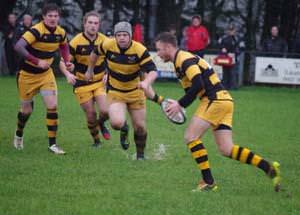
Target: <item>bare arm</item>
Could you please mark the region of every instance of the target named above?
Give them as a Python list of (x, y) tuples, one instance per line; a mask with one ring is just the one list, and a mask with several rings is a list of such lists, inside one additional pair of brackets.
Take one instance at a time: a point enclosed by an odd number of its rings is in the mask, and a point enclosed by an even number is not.
[(16, 52), (27, 60), (36, 65), (38, 65), (39, 59), (35, 57), (28, 52), (26, 48), (27, 44), (27, 42), (22, 38), (20, 38), (14, 47), (14, 48)]
[(46, 60), (42, 60), (38, 58), (37, 58), (28, 52), (26, 48), (27, 44), (27, 42), (22, 38), (20, 38), (14, 47), (15, 51), (27, 60), (38, 67), (42, 69), (47, 69), (51, 66), (50, 65)]
[[(76, 76), (70, 72), (67, 68), (66, 64), (61, 60), (59, 64), (60, 71), (64, 74), (66, 78), (68, 83), (74, 85), (76, 82)], [(73, 65), (73, 69), (74, 67), (75, 66), (71, 63), (68, 63)]]
[(89, 81), (93, 78), (94, 74), (94, 68), (98, 58), (98, 56), (94, 51), (92, 52), (91, 53), (89, 59), (89, 65), (87, 70), (85, 74), (85, 78), (88, 82)]

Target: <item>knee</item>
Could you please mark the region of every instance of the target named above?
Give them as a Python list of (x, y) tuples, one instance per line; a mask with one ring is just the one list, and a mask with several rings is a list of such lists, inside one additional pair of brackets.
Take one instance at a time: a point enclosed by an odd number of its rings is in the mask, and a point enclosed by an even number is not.
[(111, 127), (116, 130), (120, 130), (124, 125), (124, 121), (118, 120), (112, 120), (111, 122), (110, 120)]
[(223, 145), (218, 145), (218, 149), (220, 153), (224, 156), (229, 157), (231, 154), (233, 145), (229, 144), (221, 144)]
[(96, 119), (96, 112), (92, 110), (87, 110), (86, 112), (86, 116), (88, 121), (95, 121)]
[(197, 135), (186, 132), (184, 135), (184, 140), (186, 144), (187, 144), (197, 139), (199, 139), (199, 135)]
[(56, 110), (57, 109), (57, 105), (55, 102), (54, 104), (49, 105), (48, 104), (47, 109), (53, 110)]
[(22, 113), (25, 115), (31, 115), (32, 112), (32, 108), (27, 108), (29, 109), (22, 109)]
[(27, 106), (23, 106), (21, 110), (21, 112), (25, 115), (30, 115), (32, 113), (33, 109), (31, 105), (25, 105)]
[(139, 135), (143, 135), (147, 133), (145, 126), (137, 126), (134, 131), (135, 134)]

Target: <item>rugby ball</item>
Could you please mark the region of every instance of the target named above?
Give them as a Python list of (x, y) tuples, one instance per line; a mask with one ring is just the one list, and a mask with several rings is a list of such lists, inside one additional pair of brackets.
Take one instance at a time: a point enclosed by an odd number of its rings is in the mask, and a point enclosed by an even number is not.
[(166, 111), (167, 108), (169, 104), (169, 99), (168, 98), (164, 99), (161, 103), (161, 108), (165, 116), (173, 123), (177, 124), (181, 124), (185, 123), (186, 119), (186, 112), (184, 108), (181, 108), (181, 110), (175, 114), (171, 115), (169, 115)]

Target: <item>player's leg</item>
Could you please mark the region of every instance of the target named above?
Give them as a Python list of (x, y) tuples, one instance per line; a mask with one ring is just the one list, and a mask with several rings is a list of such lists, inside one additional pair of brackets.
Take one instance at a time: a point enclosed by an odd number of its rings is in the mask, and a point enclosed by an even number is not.
[(231, 130), (222, 129), (220, 130), (216, 130), (212, 133), (214, 133), (215, 140), (218, 146), (219, 150), (222, 154), (223, 155), (232, 159), (240, 161), (242, 163), (244, 163), (252, 165), (264, 171), (269, 177), (273, 179), (274, 186), (276, 191), (279, 191), (280, 187), (279, 165), (277, 162), (271, 163), (266, 160), (260, 156), (256, 154), (247, 148), (243, 147), (233, 144), (232, 138), (232, 134)]
[(223, 108), (222, 108), (225, 112), (223, 117), (219, 125), (214, 128), (213, 132), (216, 143), (221, 154), (232, 159), (255, 166), (264, 171), (268, 176), (272, 178), (274, 183), (275, 189), (277, 192), (280, 188), (280, 184), (279, 167), (277, 162), (272, 164), (247, 148), (236, 145), (233, 142), (231, 126), (232, 127), (233, 103), (229, 102), (222, 102), (225, 104), (221, 104)]
[(58, 123), (57, 102), (57, 87), (55, 78), (53, 73), (51, 69), (41, 77), (40, 83), (41, 81), (40, 93), (43, 98), (44, 103), (47, 109), (46, 119), (46, 123), (48, 131), (49, 149), (49, 151), (61, 155), (66, 153), (57, 145), (56, 140), (56, 136), (58, 127)]
[(17, 127), (15, 133), (13, 144), (16, 149), (21, 150), (23, 149), (23, 130), (25, 127), (26, 123), (28, 120), (32, 112), (32, 102), (30, 101), (22, 101), (21, 103), (21, 107), (17, 115), (18, 122), (17, 123)]
[(100, 130), (104, 139), (109, 140), (110, 138), (110, 133), (106, 126), (105, 125), (105, 121), (109, 120), (108, 119), (108, 106), (105, 93), (102, 95), (94, 96), (99, 110), (99, 118), (98, 122), (100, 127)]
[(57, 130), (58, 126), (58, 122), (57, 103), (57, 98), (56, 91), (54, 90), (41, 90), (40, 92), (43, 98), (44, 103), (47, 109), (46, 119), (46, 123), (48, 131), (49, 148), (49, 152), (50, 151), (56, 154), (65, 154), (65, 152), (57, 145), (56, 140)]
[(129, 113), (132, 121), (132, 123), (134, 130), (134, 139), (136, 146), (136, 154), (137, 160), (142, 160), (146, 157), (144, 157), (144, 152), (146, 145), (147, 136), (146, 123), (145, 119), (146, 117), (146, 110), (144, 107), (140, 109), (129, 109)]
[(120, 130), (120, 143), (123, 149), (126, 150), (127, 150), (129, 146), (128, 135), (129, 130), (128, 125), (126, 121), (126, 115), (127, 107), (126, 103), (120, 101), (116, 101), (109, 104), (109, 106), (108, 110), (110, 123), (112, 128), (116, 130)]
[(212, 175), (208, 159), (208, 154), (202, 142), (201, 138), (210, 126), (210, 123), (207, 121), (198, 117), (199, 116), (193, 116), (185, 132), (185, 137), (184, 135), (185, 142), (189, 148), (191, 152), (192, 156), (195, 160), (199, 169), (200, 169), (202, 175), (202, 179), (199, 184), (197, 188), (193, 191), (211, 190), (213, 190), (217, 189), (217, 187), (214, 182), (214, 179)]
[(91, 99), (83, 103), (81, 103), (81, 107), (85, 113), (87, 122), (87, 126), (94, 141), (94, 142), (93, 146), (97, 147), (101, 144), (99, 136), (99, 128), (97, 120), (97, 114), (95, 108), (93, 99)]
[(21, 106), (19, 111), (17, 115), (17, 127), (15, 133), (13, 144), (15, 148), (20, 150), (23, 149), (23, 131), (30, 116), (33, 110), (33, 97), (36, 93), (36, 91), (32, 85), (31, 81), (32, 81), (31, 77), (29, 75), (29, 77), (20, 72), (17, 76), (17, 82), (19, 97), (21, 102)]

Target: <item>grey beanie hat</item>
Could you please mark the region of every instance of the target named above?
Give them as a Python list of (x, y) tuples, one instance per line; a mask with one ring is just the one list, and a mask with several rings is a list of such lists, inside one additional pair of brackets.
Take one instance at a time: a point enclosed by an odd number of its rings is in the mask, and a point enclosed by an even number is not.
[(132, 36), (132, 27), (130, 23), (125, 21), (120, 21), (122, 22), (118, 22), (114, 27), (114, 34), (118, 33), (119, 32), (127, 32), (130, 36), (131, 38)]

